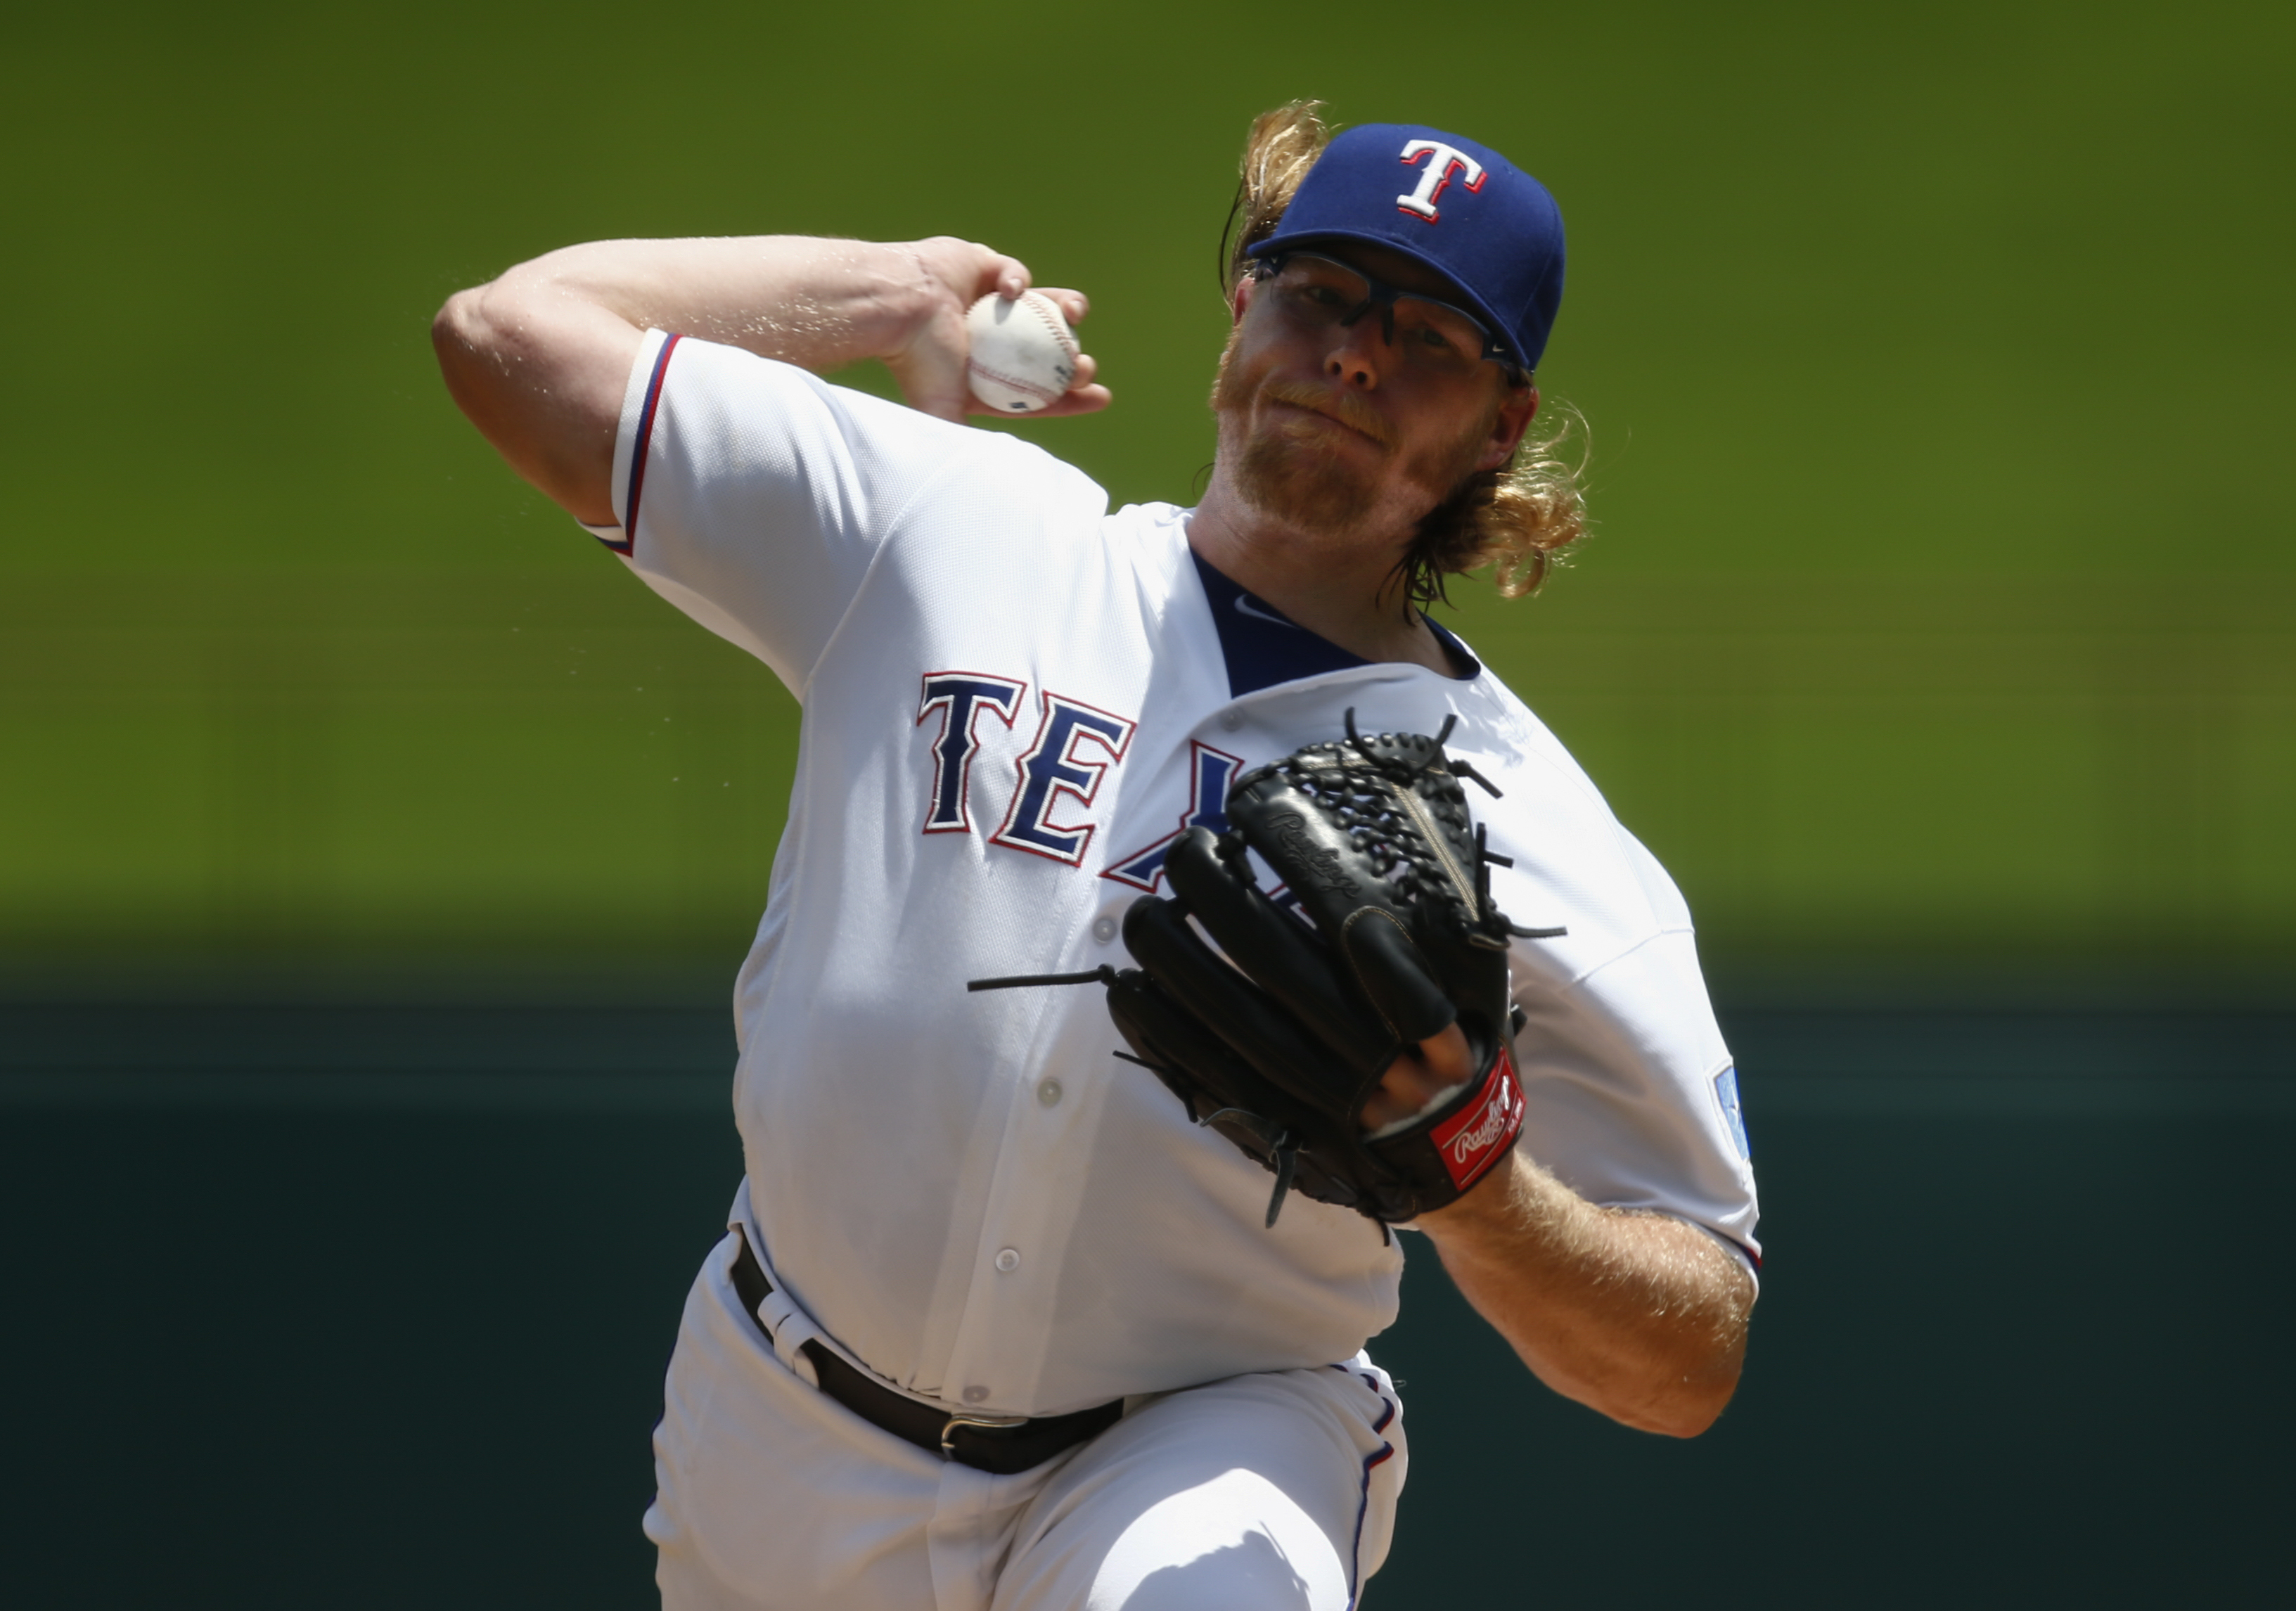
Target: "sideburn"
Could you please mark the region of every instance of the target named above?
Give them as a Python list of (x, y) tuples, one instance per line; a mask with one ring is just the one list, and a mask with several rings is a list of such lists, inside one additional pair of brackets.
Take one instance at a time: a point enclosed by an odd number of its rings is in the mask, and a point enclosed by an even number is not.
[(1439, 601), (1447, 603), (1446, 578), (1472, 568), (1480, 555), (1484, 538), (1483, 521), (1505, 476), (1503, 469), (1471, 472), (1456, 484), (1451, 493), (1423, 518), (1391, 576), (1413, 605), (1424, 608)]

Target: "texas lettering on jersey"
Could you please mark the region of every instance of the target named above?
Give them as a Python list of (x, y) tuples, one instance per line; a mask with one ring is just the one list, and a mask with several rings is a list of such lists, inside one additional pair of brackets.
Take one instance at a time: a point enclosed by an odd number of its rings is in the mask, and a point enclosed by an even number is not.
[[(1125, 758), (1136, 723), (1046, 689), (1041, 695), (1035, 740), (1015, 763), (1016, 775), (1007, 808), (988, 842), (1072, 865), (1080, 865), (1097, 827), (1090, 822), (1055, 823), (1055, 811), (1064, 799), (1089, 808), (1109, 768)], [(1027, 682), (985, 673), (946, 670), (923, 675), (916, 726), (938, 715), (940, 725), (932, 745), (933, 780), (923, 833), (972, 832), (969, 790), (972, 765), (982, 746), (980, 717), (992, 716), (1009, 730), (1013, 724), (1027, 692)]]
[[(1066, 799), (1071, 811), (1092, 806), (1109, 769), (1125, 758), (1136, 723), (1046, 690), (1042, 692), (1036, 736), (1018, 759), (1008, 806), (988, 843), (1079, 867), (1097, 827), (1093, 822), (1054, 822), (1055, 807)], [(932, 782), (923, 833), (971, 833), (974, 826), (968, 797), (973, 764), (983, 748), (982, 717), (987, 716), (1012, 730), (1028, 691), (1027, 682), (994, 674), (951, 670), (924, 675), (915, 725), (939, 720), (931, 745)], [(1174, 829), (1139, 850), (1118, 857), (1100, 876), (1153, 895), (1165, 881), (1165, 863), (1171, 847), (1192, 827), (1226, 833), (1225, 800), (1245, 760), (1199, 740), (1189, 740), (1189, 797)], [(1311, 928), (1313, 924), (1293, 892), (1275, 882), (1266, 889), (1270, 901)]]
[(1153, 894), (1163, 878), (1165, 862), (1170, 848), (1190, 827), (1202, 827), (1217, 834), (1226, 830), (1225, 803), (1231, 783), (1244, 764), (1241, 759), (1192, 739), (1190, 746), (1190, 798), (1177, 828), (1142, 851), (1123, 858), (1101, 875)]
[(1010, 729), (1026, 688), (1024, 683), (985, 674), (953, 672), (927, 675), (922, 680), (923, 695), (916, 720), (919, 726), (937, 712), (942, 719), (939, 735), (932, 747), (935, 771), (931, 803), (923, 833), (971, 832), (968, 790), (972, 762), (981, 746), (977, 724), (982, 715), (993, 715)]

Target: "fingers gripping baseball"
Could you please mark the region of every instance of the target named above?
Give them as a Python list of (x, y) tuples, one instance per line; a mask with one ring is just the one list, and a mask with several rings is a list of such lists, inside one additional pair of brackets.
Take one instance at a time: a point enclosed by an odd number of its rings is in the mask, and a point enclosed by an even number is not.
[[(912, 408), (955, 421), (972, 413), (1002, 413), (974, 396), (966, 370), (971, 347), (965, 315), (983, 296), (1015, 299), (1030, 289), (1031, 275), (1025, 263), (978, 243), (941, 236), (908, 246), (922, 290), (922, 311), (908, 339), (884, 358)], [(1089, 356), (1078, 354), (1066, 393), (1036, 413), (1049, 416), (1096, 412), (1111, 401), (1107, 388), (1095, 383), (1096, 364)], [(1072, 327), (1089, 313), (1089, 301), (1080, 291), (1053, 288), (1043, 292)]]
[(912, 408), (950, 421), (963, 420), (970, 396), (965, 375), (966, 340), (964, 313), (979, 296), (1006, 284), (1025, 287), (1029, 274), (1024, 265), (975, 243), (939, 237), (914, 242), (903, 249), (914, 266), (915, 282), (908, 289), (918, 305), (906, 340), (882, 356)]

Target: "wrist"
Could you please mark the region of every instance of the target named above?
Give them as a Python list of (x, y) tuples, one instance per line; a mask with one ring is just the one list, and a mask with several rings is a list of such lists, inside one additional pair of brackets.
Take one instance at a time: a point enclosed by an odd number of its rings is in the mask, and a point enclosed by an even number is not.
[(1519, 1227), (1526, 1217), (1522, 1200), (1527, 1190), (1535, 1193), (1539, 1173), (1518, 1149), (1513, 1148), (1483, 1175), (1452, 1202), (1423, 1212), (1414, 1223), (1414, 1227), (1430, 1232), (1439, 1239), (1464, 1238), (1472, 1241), (1510, 1227)]
[(927, 242), (873, 244), (865, 261), (857, 266), (866, 290), (852, 322), (855, 335), (866, 356), (891, 362), (908, 351), (954, 302), (946, 284), (935, 272), (926, 253)]

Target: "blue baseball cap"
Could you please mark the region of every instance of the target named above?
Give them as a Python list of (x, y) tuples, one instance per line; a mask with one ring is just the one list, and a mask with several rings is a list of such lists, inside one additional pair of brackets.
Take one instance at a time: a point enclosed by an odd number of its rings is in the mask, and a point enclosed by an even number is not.
[(1528, 374), (1539, 362), (1559, 308), (1564, 282), (1564, 236), (1560, 209), (1546, 188), (1496, 151), (1461, 136), (1423, 126), (1375, 124), (1350, 127), (1330, 141), (1306, 176), (1272, 236), (1252, 248), (1250, 256), (1262, 258), (1331, 241), (1360, 241), (1397, 250), (1447, 277), (1507, 348), (1506, 359)]

